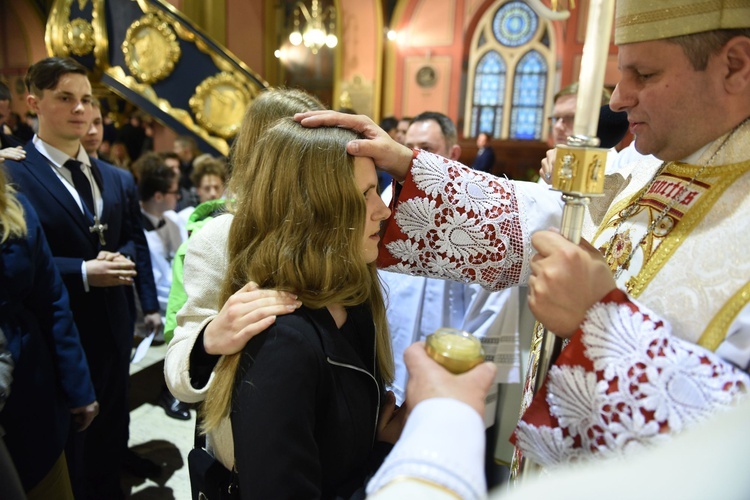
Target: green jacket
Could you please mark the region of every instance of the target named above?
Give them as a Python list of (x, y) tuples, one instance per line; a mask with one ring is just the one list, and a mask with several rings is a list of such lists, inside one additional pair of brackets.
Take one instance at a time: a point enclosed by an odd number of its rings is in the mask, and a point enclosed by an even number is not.
[(226, 200), (220, 199), (205, 202), (197, 206), (189, 218), (187, 224), (188, 239), (178, 248), (172, 263), (172, 270), (173, 278), (168, 300), (164, 329), (165, 340), (168, 344), (173, 337), (176, 326), (176, 315), (188, 299), (184, 288), (183, 277), (184, 261), (190, 238), (210, 220), (221, 213), (225, 212)]

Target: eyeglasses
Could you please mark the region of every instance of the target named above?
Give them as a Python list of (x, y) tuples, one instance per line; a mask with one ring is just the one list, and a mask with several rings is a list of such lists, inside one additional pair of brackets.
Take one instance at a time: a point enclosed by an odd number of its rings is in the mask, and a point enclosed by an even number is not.
[(574, 115), (570, 115), (556, 116), (552, 116), (548, 117), (548, 119), (550, 126), (554, 126), (560, 119), (565, 127), (569, 127), (573, 125), (574, 119)]
[(179, 199), (182, 197), (181, 192), (178, 188), (177, 190), (171, 191), (166, 191), (165, 194), (170, 194), (174, 195)]

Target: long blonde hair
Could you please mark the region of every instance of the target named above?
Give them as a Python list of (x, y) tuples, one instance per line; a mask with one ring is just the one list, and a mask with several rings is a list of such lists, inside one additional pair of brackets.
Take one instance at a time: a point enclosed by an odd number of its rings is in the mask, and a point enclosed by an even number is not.
[[(288, 118), (279, 120), (258, 142), (251, 156), (246, 196), (239, 199), (228, 242), (229, 268), (221, 293), (222, 303), (252, 279), (262, 287), (294, 292), (305, 306), (316, 309), (335, 304), (350, 306), (365, 304), (369, 306), (375, 323), (377, 361), (381, 377), (389, 383), (393, 378), (393, 360), (381, 288), (374, 263), (366, 264), (362, 256), (362, 242), (366, 213), (365, 199), (354, 181), (353, 158), (346, 153), (345, 144), (356, 137), (352, 131), (338, 128), (305, 128)], [(204, 430), (213, 429), (229, 412), (235, 377), (241, 353), (222, 358), (218, 365), (204, 404)]]
[(2, 162), (0, 163), (0, 243), (3, 243), (10, 238), (20, 238), (26, 236), (27, 232), (27, 226), (25, 221), (23, 208), (21, 204), (15, 196), (15, 191), (11, 185), (7, 184)]
[(321, 102), (313, 96), (299, 89), (271, 88), (260, 93), (247, 108), (240, 129), (230, 152), (230, 159), (231, 175), (227, 188), (235, 197), (240, 198), (244, 197), (244, 190), (248, 183), (249, 176), (248, 167), (251, 154), (263, 132), (272, 126), (278, 119), (292, 116), (296, 113), (326, 109)]

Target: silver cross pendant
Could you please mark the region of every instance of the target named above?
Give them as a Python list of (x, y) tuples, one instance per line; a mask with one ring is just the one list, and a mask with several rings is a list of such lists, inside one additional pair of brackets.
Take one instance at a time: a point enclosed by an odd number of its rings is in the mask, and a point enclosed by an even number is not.
[(108, 225), (101, 223), (96, 215), (94, 218), (94, 223), (89, 229), (90, 233), (98, 233), (100, 245), (104, 246), (106, 243), (104, 236), (104, 231), (108, 229)]

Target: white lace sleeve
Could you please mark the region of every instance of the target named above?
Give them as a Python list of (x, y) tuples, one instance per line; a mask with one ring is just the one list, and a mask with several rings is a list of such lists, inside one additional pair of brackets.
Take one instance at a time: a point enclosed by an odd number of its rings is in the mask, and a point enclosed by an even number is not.
[(531, 232), (538, 228), (546, 228), (559, 223), (560, 211), (559, 195), (533, 183), (527, 183), (519, 190), (519, 183), (470, 169), (457, 162), (426, 152), (419, 152), (399, 196), (394, 215), (387, 225), (379, 264), (385, 270), (457, 281), (478, 283), (487, 289), (499, 289), (523, 283), (528, 279), (531, 248), (529, 241)]
[(582, 326), (551, 369), (543, 391), (538, 394), (517, 428), (516, 441), (525, 456), (545, 466), (562, 464), (592, 456), (621, 456), (654, 443), (662, 441), (721, 410), (727, 409), (744, 395), (750, 381), (747, 375), (711, 352), (672, 335), (670, 325), (642, 305), (636, 303), (623, 292), (616, 290), (589, 310)]

